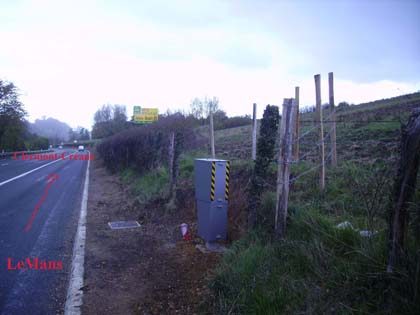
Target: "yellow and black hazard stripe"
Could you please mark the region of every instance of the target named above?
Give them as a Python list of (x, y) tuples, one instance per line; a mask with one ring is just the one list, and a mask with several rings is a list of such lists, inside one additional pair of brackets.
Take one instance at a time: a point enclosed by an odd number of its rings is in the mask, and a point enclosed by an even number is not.
[(211, 179), (211, 192), (210, 197), (211, 201), (214, 201), (215, 197), (215, 183), (216, 167), (216, 163), (214, 162), (212, 162)]
[(229, 198), (229, 186), (230, 170), (230, 163), (228, 160), (226, 163), (226, 176), (225, 193), (225, 200), (228, 200)]

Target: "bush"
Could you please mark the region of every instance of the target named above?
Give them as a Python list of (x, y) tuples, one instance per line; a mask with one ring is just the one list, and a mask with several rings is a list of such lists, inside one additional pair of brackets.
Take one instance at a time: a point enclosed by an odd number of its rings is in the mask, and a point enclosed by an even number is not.
[(192, 129), (196, 124), (196, 120), (191, 117), (186, 117), (181, 114), (173, 114), (161, 118), (158, 122), (148, 125), (138, 125), (117, 134), (103, 141), (99, 144), (97, 149), (105, 164), (111, 171), (121, 171), (126, 168), (132, 168), (141, 174), (150, 170), (158, 168), (159, 166), (167, 164), (168, 159), (169, 135), (172, 131), (176, 133), (176, 155), (179, 155), (182, 147), (188, 148), (194, 141), (195, 137)]
[(226, 118), (221, 120), (221, 121), (216, 120), (217, 118), (218, 117), (214, 117), (214, 125), (215, 130), (217, 130), (233, 128), (241, 126), (247, 126), (251, 125), (252, 121), (251, 117), (247, 115), (246, 116), (242, 116), (226, 117)]
[(31, 134), (34, 136), (29, 139), (25, 141), (25, 146), (27, 150), (36, 150), (47, 149), (49, 146), (49, 141), (47, 138), (36, 136), (35, 134)]

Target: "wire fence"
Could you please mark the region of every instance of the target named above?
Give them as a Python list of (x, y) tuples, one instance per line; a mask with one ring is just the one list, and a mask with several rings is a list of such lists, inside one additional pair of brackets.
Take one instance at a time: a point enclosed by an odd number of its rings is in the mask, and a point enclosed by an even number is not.
[[(300, 163), (309, 156), (319, 154), (321, 144), (325, 144), (326, 141), (330, 136), (333, 131), (331, 128), (327, 133), (324, 133), (321, 141), (319, 140), (315, 142), (314, 141), (310, 141), (312, 148), (303, 155), (299, 156), (299, 160), (287, 160), (286, 164), (292, 165), (296, 165)], [(329, 152), (324, 158), (323, 162), (319, 161), (319, 163), (307, 170), (306, 170), (290, 179), (290, 177), (286, 184), (290, 185), (290, 184), (295, 182), (302, 177), (311, 173), (319, 169), (322, 165), (330, 161), (332, 156), (332, 152)], [(296, 145), (297, 142), (301, 143), (303, 139), (309, 135), (313, 132), (319, 130), (320, 126), (319, 124), (315, 124), (311, 129), (306, 131), (302, 134), (296, 139), (293, 139), (289, 145)], [(275, 188), (278, 187), (265, 180), (264, 181), (264, 185), (271, 188)], [(284, 163), (284, 160), (278, 159), (277, 162), (280, 163)], [(327, 117), (327, 119), (331, 118), (332, 114), (331, 112)], [(283, 182), (277, 182), (277, 185), (285, 183)]]
[[(372, 119), (364, 120), (351, 120), (331, 119), (334, 114), (335, 113), (329, 112), (327, 116), (321, 120), (298, 120), (299, 124), (314, 124), (307, 130), (306, 130), (295, 139), (292, 139), (291, 144), (293, 146), (297, 144), (305, 146), (304, 154), (299, 154), (298, 160), (290, 159), (285, 162), (290, 165), (298, 165), (306, 161), (308, 157), (315, 157), (315, 165), (299, 173), (291, 175), (287, 184), (289, 185), (296, 182), (303, 177), (315, 172), (332, 161), (332, 150), (327, 150), (329, 151), (324, 157), (324, 161), (320, 161), (320, 148), (322, 143), (325, 147), (331, 148), (330, 139), (332, 132), (336, 132), (337, 129), (330, 128), (330, 123), (361, 123), (366, 124), (373, 123), (396, 124), (402, 124), (401, 120)], [(371, 143), (376, 142), (378, 146), (384, 143), (394, 142), (398, 139), (395, 137), (389, 137), (378, 139), (361, 139), (355, 135), (354, 139), (350, 138), (342, 139), (336, 139), (334, 143), (344, 145), (367, 143)], [(317, 137), (320, 135), (316, 132), (320, 129), (320, 123), (324, 124), (324, 130), (326, 131), (323, 135), (322, 140), (314, 140), (314, 136)], [(274, 187), (271, 183), (265, 182), (270, 187)], [(279, 158), (278, 163), (284, 163), (284, 161)], [(277, 185), (285, 183), (277, 182)]]
[[(285, 164), (293, 165), (297, 165), (305, 161), (309, 156), (315, 156), (318, 160), (315, 165), (289, 178), (288, 185), (296, 182), (303, 177), (308, 175), (318, 170), (323, 166), (332, 161), (332, 153), (331, 149), (324, 157), (324, 161), (320, 161), (320, 148), (323, 143), (325, 151), (325, 146), (332, 146), (329, 142), (332, 132), (337, 131), (329, 127), (330, 125), (324, 126), (324, 130), (328, 130), (323, 135), (322, 140), (318, 140), (314, 141), (313, 136), (320, 136), (316, 133), (320, 128), (320, 124), (329, 123), (391, 123), (393, 124), (401, 122), (396, 120), (338, 120), (331, 120), (333, 113), (329, 112), (328, 116), (321, 120), (299, 120), (299, 123), (311, 123), (313, 126), (301, 134), (295, 139), (293, 139), (289, 145), (297, 145), (295, 144), (310, 146), (310, 148), (305, 147), (305, 151), (297, 160), (291, 159), (287, 160)], [(377, 144), (394, 141), (397, 139), (393, 138), (373, 139), (335, 139), (335, 144), (346, 144), (363, 143), (377, 141), (381, 141)], [(264, 180), (264, 184), (272, 188), (277, 188), (272, 184)], [(278, 159), (277, 163), (284, 163), (284, 160)], [(282, 182), (277, 182), (277, 185), (285, 183)], [(309, 137), (313, 138), (306, 140)]]

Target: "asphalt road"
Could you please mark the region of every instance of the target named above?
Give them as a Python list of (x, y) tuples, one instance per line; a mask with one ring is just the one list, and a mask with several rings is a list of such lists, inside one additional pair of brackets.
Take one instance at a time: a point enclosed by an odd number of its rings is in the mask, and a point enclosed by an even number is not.
[[(73, 160), (60, 160), (12, 181), (3, 183), (10, 179), (52, 162), (53, 161), (28, 161), (9, 159), (0, 160), (0, 314), (5, 315), (14, 314), (61, 314), (64, 306), (72, 255), (72, 242), (75, 234), (87, 164), (87, 161)], [(50, 183), (48, 190), (47, 176), (54, 173), (58, 175), (58, 181)], [(29, 230), (25, 230), (37, 205), (40, 206)], [(75, 153), (75, 150), (56, 150), (57, 153)], [(19, 261), (23, 261), (20, 265), (23, 269), (19, 270)], [(36, 269), (36, 259), (38, 259), (38, 269)], [(33, 264), (31, 270), (29, 263)]]

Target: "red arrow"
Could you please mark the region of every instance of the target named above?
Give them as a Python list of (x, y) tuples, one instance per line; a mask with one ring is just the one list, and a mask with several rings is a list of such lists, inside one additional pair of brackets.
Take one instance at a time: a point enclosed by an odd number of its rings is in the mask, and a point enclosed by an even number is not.
[(42, 197), (38, 202), (35, 207), (34, 211), (33, 211), (30, 219), (26, 227), (25, 226), (25, 230), (27, 233), (30, 229), (39, 209), (41, 205), (45, 200), (47, 196), (48, 192), (48, 191), (54, 182), (58, 181), (58, 174), (54, 173), (49, 175), (48, 175), (46, 179), (47, 179), (47, 186)]

